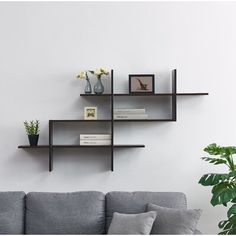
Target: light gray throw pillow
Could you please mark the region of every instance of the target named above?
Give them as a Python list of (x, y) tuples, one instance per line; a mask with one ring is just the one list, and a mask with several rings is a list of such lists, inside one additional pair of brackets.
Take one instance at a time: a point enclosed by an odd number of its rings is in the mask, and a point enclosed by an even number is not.
[(123, 214), (115, 212), (114, 211), (113, 216), (108, 232), (108, 234), (118, 234), (125, 235), (134, 234), (132, 235), (139, 234), (146, 234), (144, 235), (150, 234), (152, 227), (154, 221), (155, 221), (156, 217), (156, 213), (155, 211), (151, 211), (149, 212), (137, 214)]
[(147, 211), (156, 211), (157, 215), (157, 218), (154, 223), (152, 229), (151, 234), (194, 234), (196, 227), (202, 211), (199, 209), (187, 210), (189, 209), (176, 209), (163, 207), (153, 204), (148, 204), (147, 207)]

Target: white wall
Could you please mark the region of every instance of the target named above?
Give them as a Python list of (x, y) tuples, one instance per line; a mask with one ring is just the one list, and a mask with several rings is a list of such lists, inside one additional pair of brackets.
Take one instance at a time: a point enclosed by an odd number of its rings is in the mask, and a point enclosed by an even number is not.
[[(235, 112), (236, 92), (235, 94), (236, 40), (236, 3), (206, 2), (196, 3), (192, 2), (112, 3), (87, 2), (57, 3), (6, 3), (0, 2), (0, 105), (1, 109), (0, 136), (0, 190), (52, 191), (99, 190), (104, 192), (115, 190), (183, 191), (187, 194), (190, 208), (200, 208), (204, 210), (198, 228), (205, 233), (212, 234), (218, 232), (217, 223), (226, 216), (226, 208), (210, 206), (210, 189), (199, 186), (198, 181), (203, 173), (227, 170), (223, 168), (217, 168), (203, 162), (200, 157), (204, 155), (202, 149), (209, 143), (216, 142), (222, 145), (234, 145), (236, 141)], [(115, 172), (110, 172), (109, 153), (105, 151), (73, 150), (59, 150), (55, 152), (53, 172), (48, 173), (48, 152), (41, 150), (28, 151), (16, 149), (18, 145), (28, 143), (22, 123), (26, 119), (40, 119), (41, 123), (40, 144), (48, 144), (48, 119), (83, 118), (83, 106), (88, 105), (97, 105), (100, 117), (106, 114), (102, 113), (103, 104), (107, 105), (105, 100), (97, 101), (80, 98), (79, 94), (83, 91), (84, 83), (73, 78), (80, 69), (92, 69), (101, 66), (115, 69), (115, 92), (127, 92), (128, 73), (156, 73), (156, 90), (164, 92), (170, 89), (170, 69), (178, 68), (178, 90), (185, 92), (209, 92), (210, 96), (178, 99), (178, 111), (177, 122), (168, 123), (130, 124), (121, 124), (116, 126), (116, 143), (146, 143), (146, 149), (121, 150), (115, 153)], [(56, 142), (76, 143), (80, 130), (79, 126), (63, 125), (56, 127)], [(168, 108), (168, 101), (162, 100)]]

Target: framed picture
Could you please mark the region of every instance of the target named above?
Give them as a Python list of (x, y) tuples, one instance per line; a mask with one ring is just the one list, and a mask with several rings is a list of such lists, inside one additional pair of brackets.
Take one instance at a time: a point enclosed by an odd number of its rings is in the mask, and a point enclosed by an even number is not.
[(154, 81), (155, 75), (153, 74), (130, 74), (129, 77), (129, 93), (154, 93), (155, 87), (155, 79)]
[(84, 119), (87, 120), (97, 120), (97, 107), (84, 107)]

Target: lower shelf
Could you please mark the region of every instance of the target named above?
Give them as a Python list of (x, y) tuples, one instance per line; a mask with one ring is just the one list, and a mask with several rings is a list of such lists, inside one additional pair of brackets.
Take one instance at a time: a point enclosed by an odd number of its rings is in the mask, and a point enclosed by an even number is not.
[[(110, 145), (54, 145), (51, 147), (56, 148), (109, 148), (112, 146)], [(118, 145), (113, 145), (113, 148), (145, 148), (145, 145), (141, 144), (116, 144)], [(49, 145), (41, 145), (35, 146), (25, 145), (21, 145), (17, 147), (19, 148), (30, 149), (48, 148), (49, 148)]]

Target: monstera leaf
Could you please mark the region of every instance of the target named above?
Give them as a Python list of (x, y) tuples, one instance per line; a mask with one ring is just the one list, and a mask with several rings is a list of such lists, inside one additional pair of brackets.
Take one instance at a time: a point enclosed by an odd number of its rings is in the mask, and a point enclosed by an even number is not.
[(211, 204), (214, 206), (222, 204), (225, 204), (231, 201), (235, 198), (236, 198), (236, 189), (234, 184), (233, 183), (223, 182), (218, 184), (213, 187), (212, 192), (213, 195), (211, 200)]
[(228, 174), (222, 174), (211, 173), (203, 175), (199, 181), (199, 183), (203, 185), (204, 186), (213, 186), (227, 179), (228, 178)]
[(223, 159), (217, 158), (203, 157), (202, 159), (209, 162), (210, 163), (214, 164), (215, 165), (223, 164), (227, 164), (227, 161)]
[(222, 232), (218, 233), (222, 235), (231, 234), (236, 234), (236, 204), (235, 204), (231, 206), (227, 213), (228, 219), (228, 220), (221, 221), (218, 225), (221, 230), (222, 228)]

